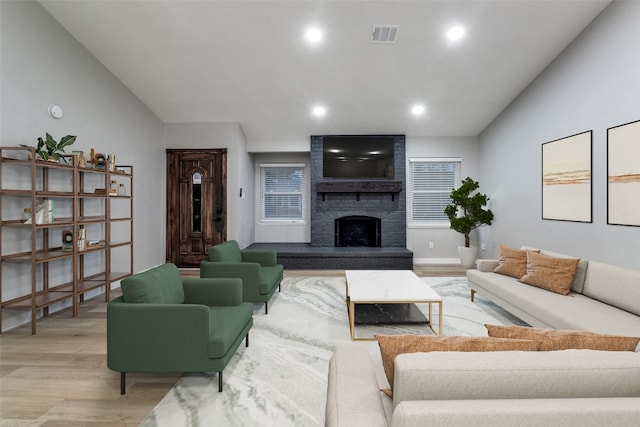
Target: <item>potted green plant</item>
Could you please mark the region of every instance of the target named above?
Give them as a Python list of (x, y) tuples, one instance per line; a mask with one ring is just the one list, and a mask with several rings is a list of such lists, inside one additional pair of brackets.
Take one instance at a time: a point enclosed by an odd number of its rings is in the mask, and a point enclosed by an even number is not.
[(61, 158), (66, 164), (66, 159), (62, 157), (65, 153), (65, 147), (72, 145), (78, 136), (68, 135), (61, 138), (59, 142), (54, 139), (48, 132), (44, 138), (40, 137), (37, 138), (38, 143), (35, 149), (35, 151), (39, 158), (46, 161), (59, 161)]
[(446, 206), (444, 211), (450, 222), (450, 228), (464, 235), (465, 243), (464, 247), (459, 247), (459, 253), (463, 267), (468, 268), (472, 267), (475, 261), (477, 251), (477, 247), (470, 246), (470, 232), (483, 225), (491, 225), (494, 215), (490, 209), (484, 209), (489, 199), (488, 195), (476, 192), (480, 184), (469, 177), (464, 179), (459, 187), (452, 190), (450, 194), (451, 203)]

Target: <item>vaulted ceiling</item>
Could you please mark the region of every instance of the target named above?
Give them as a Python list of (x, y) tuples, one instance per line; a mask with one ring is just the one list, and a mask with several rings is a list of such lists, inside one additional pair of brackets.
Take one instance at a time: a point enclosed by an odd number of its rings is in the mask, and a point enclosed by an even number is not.
[[(308, 141), (311, 134), (365, 134), (396, 133), (411, 136), (476, 136), (545, 69), (610, 2), (594, 0), (514, 1), (271, 1), (267, 0), (203, 1), (40, 0), (41, 5), (164, 122), (239, 122), (252, 146), (258, 150), (274, 142), (282, 143)], [(395, 43), (371, 43), (372, 28), (377, 25), (398, 26)], [(323, 39), (316, 43), (308, 42), (304, 34), (311, 25), (321, 30)], [(454, 25), (462, 26), (466, 32), (460, 40), (450, 41), (445, 34)], [(422, 116), (411, 115), (411, 108), (418, 103), (426, 108)], [(327, 109), (324, 117), (313, 116), (312, 107), (320, 105)]]

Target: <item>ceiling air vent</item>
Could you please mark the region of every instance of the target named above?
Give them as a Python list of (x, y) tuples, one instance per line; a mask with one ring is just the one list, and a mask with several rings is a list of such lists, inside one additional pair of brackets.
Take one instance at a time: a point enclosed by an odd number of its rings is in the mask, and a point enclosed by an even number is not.
[(395, 25), (375, 25), (372, 32), (371, 37), (371, 43), (395, 43), (397, 34), (399, 30), (399, 26)]

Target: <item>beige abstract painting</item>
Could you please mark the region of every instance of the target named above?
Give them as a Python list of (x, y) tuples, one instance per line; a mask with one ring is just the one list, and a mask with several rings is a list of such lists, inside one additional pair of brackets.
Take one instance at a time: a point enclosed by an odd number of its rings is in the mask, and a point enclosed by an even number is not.
[(587, 131), (582, 133), (542, 144), (542, 219), (583, 222), (592, 222), (592, 131)]
[(608, 184), (607, 188), (608, 202), (607, 224), (640, 226), (640, 120), (608, 129), (607, 136), (607, 151), (608, 155), (607, 174)]

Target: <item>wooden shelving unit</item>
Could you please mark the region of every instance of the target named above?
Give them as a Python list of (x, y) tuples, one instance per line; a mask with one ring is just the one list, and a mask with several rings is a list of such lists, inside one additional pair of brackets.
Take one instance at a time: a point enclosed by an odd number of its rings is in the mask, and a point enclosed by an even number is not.
[[(79, 303), (83, 301), (86, 293), (104, 288), (105, 301), (109, 301), (111, 283), (131, 275), (133, 271), (133, 165), (110, 165), (108, 160), (104, 168), (81, 168), (73, 155), (65, 156), (67, 165), (36, 160), (35, 149), (27, 147), (0, 147), (0, 209), (2, 213), (0, 224), (0, 330), (4, 311), (8, 309), (31, 309), (31, 333), (35, 335), (38, 316), (47, 317), (51, 305), (71, 301), (73, 317), (77, 316)], [(41, 202), (52, 199), (56, 215), (51, 223), (38, 221), (37, 209)], [(111, 194), (108, 189), (112, 181), (126, 190), (126, 194)], [(72, 233), (72, 244), (63, 245), (62, 236), (64, 231)], [(83, 228), (88, 235), (83, 247), (77, 242)], [(113, 272), (117, 251), (129, 251), (119, 255), (117, 265), (121, 272)], [(30, 219), (23, 218), (21, 208), (30, 208)]]

